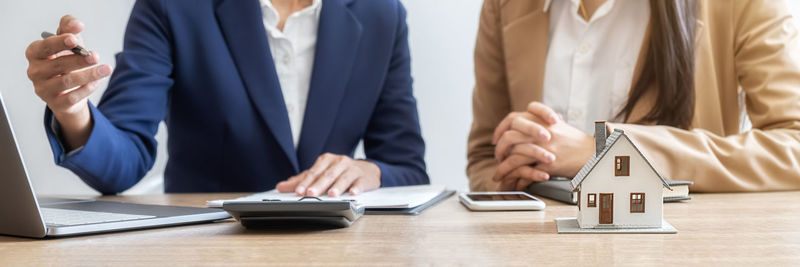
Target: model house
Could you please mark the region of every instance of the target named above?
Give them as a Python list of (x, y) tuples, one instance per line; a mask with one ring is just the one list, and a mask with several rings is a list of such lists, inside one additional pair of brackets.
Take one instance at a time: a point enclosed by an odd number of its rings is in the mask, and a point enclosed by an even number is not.
[(580, 228), (657, 228), (662, 227), (663, 187), (669, 188), (667, 181), (663, 178), (637, 147), (633, 141), (620, 129), (615, 130), (607, 137), (606, 122), (595, 122), (596, 153), (579, 172), (571, 182), (572, 189), (578, 193), (578, 206), (579, 210), (577, 220)]

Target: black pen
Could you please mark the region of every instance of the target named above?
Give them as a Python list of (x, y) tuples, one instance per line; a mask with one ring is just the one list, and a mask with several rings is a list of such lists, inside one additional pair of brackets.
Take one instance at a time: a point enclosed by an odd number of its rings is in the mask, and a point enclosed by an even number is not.
[[(79, 45), (71, 49), (72, 52), (77, 55), (85, 56), (89, 56), (91, 55), (89, 51)], [(56, 36), (55, 34), (45, 31), (41, 33), (41, 37), (44, 39), (45, 39), (52, 36)]]

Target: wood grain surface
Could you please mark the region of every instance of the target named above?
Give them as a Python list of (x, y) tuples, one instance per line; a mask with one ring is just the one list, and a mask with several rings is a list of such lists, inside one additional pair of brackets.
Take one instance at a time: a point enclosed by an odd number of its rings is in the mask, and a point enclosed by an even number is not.
[[(682, 203), (665, 204), (665, 218), (679, 230), (679, 234), (573, 235), (557, 235), (554, 219), (558, 217), (572, 217), (576, 215), (576, 207), (550, 201), (545, 211), (531, 212), (470, 212), (458, 203), (457, 197), (452, 197), (418, 216), (382, 215), (366, 215), (349, 228), (328, 230), (288, 229), (248, 230), (231, 220), (209, 224), (44, 240), (0, 236), (0, 266), (32, 265), (146, 265), (150, 266), (197, 265), (457, 265), (477, 266), (496, 265), (569, 265), (576, 266), (619, 265), (746, 265), (783, 266), (800, 264), (800, 192), (774, 192), (769, 193), (717, 194), (693, 194), (694, 200)], [(203, 206), (206, 200), (235, 197), (245, 194), (170, 194), (160, 195), (105, 197), (101, 199), (137, 203)]]

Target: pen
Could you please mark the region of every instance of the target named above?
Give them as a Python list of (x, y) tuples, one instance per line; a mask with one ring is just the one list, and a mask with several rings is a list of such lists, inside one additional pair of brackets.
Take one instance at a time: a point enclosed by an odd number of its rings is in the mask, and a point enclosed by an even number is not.
[[(82, 46), (79, 45), (71, 49), (72, 52), (77, 55), (85, 56), (89, 56), (91, 55), (89, 51), (82, 47)], [(44, 39), (49, 38), (47, 37), (55, 36), (55, 34), (45, 31), (44, 30), (41, 34), (41, 37)]]

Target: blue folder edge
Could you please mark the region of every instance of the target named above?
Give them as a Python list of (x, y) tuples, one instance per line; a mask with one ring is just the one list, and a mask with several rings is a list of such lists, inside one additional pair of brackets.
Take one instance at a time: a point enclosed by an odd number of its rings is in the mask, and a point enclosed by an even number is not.
[(418, 215), (427, 209), (445, 200), (454, 194), (456, 190), (445, 190), (430, 201), (416, 207), (403, 209), (380, 209), (382, 208), (374, 209), (369, 208), (365, 210), (365, 215)]

